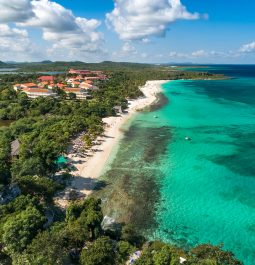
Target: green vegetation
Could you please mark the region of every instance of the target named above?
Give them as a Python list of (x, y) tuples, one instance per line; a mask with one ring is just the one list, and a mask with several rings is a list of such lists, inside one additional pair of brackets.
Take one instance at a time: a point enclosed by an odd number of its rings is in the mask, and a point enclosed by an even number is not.
[[(146, 64), (123, 62), (118, 62), (106, 61), (99, 63), (87, 63), (79, 61), (68, 62), (62, 61), (58, 61), (54, 62), (50, 61), (42, 61), (44, 62), (21, 63), (7, 64), (3, 63), (3, 65), (0, 64), (0, 68), (17, 68), (17, 73), (29, 73), (27, 74), (42, 72), (67, 72), (70, 68), (77, 69), (101, 70), (108, 74), (114, 72), (129, 72), (140, 71), (140, 74), (146, 71), (153, 71), (152, 78), (156, 72), (174, 72), (178, 74), (180, 72), (185, 73), (181, 70), (185, 67), (183, 66), (172, 68), (165, 65)], [(221, 75), (215, 75), (211, 78), (225, 78)], [(196, 67), (194, 68), (199, 68), (199, 66), (186, 66), (189, 68)], [(205, 73), (206, 77), (211, 74)], [(193, 73), (193, 76), (196, 77), (196, 73)]]
[(79, 61), (68, 62), (60, 61), (53, 62), (51, 61), (43, 61), (43, 62), (21, 63), (8, 64), (4, 63), (0, 63), (0, 68), (17, 68), (19, 72), (38, 72), (43, 71), (41, 72), (48, 71), (66, 71), (70, 69), (71, 68), (78, 69), (101, 70), (107, 71), (118, 70), (133, 69), (137, 69), (150, 68), (154, 66), (152, 65), (147, 64), (129, 63), (117, 63), (109, 61), (107, 61), (100, 63), (87, 63)]
[[(142, 95), (138, 87), (144, 85), (147, 80), (152, 79), (204, 78), (213, 76), (205, 73), (177, 72), (164, 68), (151, 69), (150, 67), (142, 68), (139, 66), (132, 71), (128, 70), (122, 72), (114, 71), (109, 73), (110, 78), (108, 81), (98, 82), (99, 90), (91, 93), (91, 99), (82, 101), (76, 100), (65, 100), (65, 97), (55, 98), (39, 98), (31, 100), (22, 92), (17, 93), (12, 89), (12, 85), (17, 82), (25, 81), (26, 76), (18, 76), (16, 81), (15, 76), (9, 75), (2, 77), (3, 85), (0, 86), (0, 119), (13, 121), (9, 127), (2, 127), (0, 131), (0, 141), (3, 143), (0, 155), (3, 159), (0, 164), (1, 179), (1, 183), (17, 181), (19, 177), (29, 176), (50, 177), (56, 172), (58, 168), (55, 162), (58, 156), (65, 152), (71, 138), (81, 132), (88, 132), (84, 138), (85, 143), (90, 146), (95, 138), (103, 132), (102, 118), (111, 115), (115, 115), (113, 107), (117, 105), (121, 106), (124, 110), (127, 106), (127, 98), (135, 98)], [(19, 159), (10, 163), (10, 142), (18, 138), (21, 144), (21, 149)], [(29, 75), (27, 81), (35, 81), (37, 77), (36, 75)], [(64, 79), (64, 76), (58, 76), (59, 79)]]
[[(96, 137), (104, 132), (102, 118), (116, 114), (112, 107), (117, 105), (127, 109), (127, 98), (136, 98), (143, 95), (137, 87), (144, 85), (147, 80), (189, 78), (203, 79), (208, 78), (222, 78), (222, 76), (214, 76), (207, 73), (197, 73), (174, 71), (167, 67), (157, 67), (150, 65), (105, 62), (100, 64), (86, 64), (79, 62), (68, 63), (60, 62), (43, 62), (41, 63), (12, 65), (20, 70), (33, 72), (40, 71), (64, 71), (71, 67), (106, 70), (111, 79), (96, 83), (100, 90), (91, 92), (90, 99), (81, 101), (76, 99), (71, 92), (67, 97), (59, 91), (60, 98), (39, 98), (31, 100), (23, 93), (15, 92), (11, 86), (16, 83), (27, 82), (35, 82), (38, 74), (16, 75), (1, 75), (0, 94), (0, 120), (10, 121), (11, 125), (0, 128), (0, 191), (2, 198), (12, 187), (19, 187), (14, 196), (3, 202), (0, 208), (0, 264), (29, 265), (38, 265), (73, 264), (90, 265), (125, 264), (131, 254), (140, 249), (143, 253), (141, 258), (134, 264), (178, 264), (180, 255), (188, 259), (186, 264), (219, 264), (239, 265), (231, 253), (222, 251), (221, 248), (208, 245), (200, 246), (188, 252), (169, 245), (157, 242), (145, 243), (145, 239), (134, 228), (131, 224), (116, 224), (116, 229), (112, 230), (103, 229), (101, 225), (103, 218), (100, 201), (92, 198), (82, 201), (73, 203), (65, 210), (58, 208), (54, 203), (53, 197), (56, 192), (64, 188), (63, 181), (55, 177), (58, 167), (56, 161), (66, 150), (72, 138), (82, 132), (86, 132), (84, 139), (87, 146), (91, 146)], [(11, 158), (11, 142), (17, 139), (21, 142), (19, 158)], [(64, 80), (66, 75), (58, 75), (57, 80)]]
[(186, 260), (185, 265), (241, 265), (242, 263), (235, 259), (232, 253), (222, 250), (221, 246), (201, 245), (194, 248), (187, 252), (182, 249), (157, 241), (148, 243), (143, 246), (143, 253), (141, 257), (135, 264), (138, 265), (176, 265), (180, 264), (180, 256)]
[(132, 230), (130, 226), (125, 226), (115, 231), (111, 231), (103, 230), (101, 226), (103, 215), (101, 210), (100, 201), (92, 198), (81, 202), (72, 203), (67, 209), (65, 216), (56, 221), (49, 227), (45, 226), (46, 219), (43, 213), (46, 211), (45, 205), (40, 202), (37, 197), (27, 196), (21, 196), (7, 205), (0, 207), (1, 234), (0, 241), (2, 246), (0, 258), (1, 264), (30, 264), (35, 265), (40, 264), (44, 265), (65, 264), (98, 265), (118, 265), (125, 264), (131, 254), (139, 249), (143, 251), (141, 258), (137, 260), (135, 264), (140, 265), (179, 265), (180, 257), (184, 257), (188, 261), (184, 264), (193, 265), (197, 264), (210, 265), (241, 265), (241, 263), (235, 259), (232, 253), (228, 252), (222, 251), (221, 247), (216, 247), (209, 245), (201, 245), (187, 252), (182, 249), (160, 242), (146, 242), (141, 236), (137, 242), (137, 231)]

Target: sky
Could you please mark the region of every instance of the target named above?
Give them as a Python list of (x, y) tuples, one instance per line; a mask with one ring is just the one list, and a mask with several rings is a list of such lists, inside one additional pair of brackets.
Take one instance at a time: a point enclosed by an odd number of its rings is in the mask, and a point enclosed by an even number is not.
[(77, 60), (87, 62), (98, 62), (106, 60), (154, 63), (167, 63), (171, 62), (182, 63), (188, 62), (197, 63), (230, 63), (255, 64), (255, 0), (249, 0), (114, 0), (0, 0), (0, 61), (6, 61)]

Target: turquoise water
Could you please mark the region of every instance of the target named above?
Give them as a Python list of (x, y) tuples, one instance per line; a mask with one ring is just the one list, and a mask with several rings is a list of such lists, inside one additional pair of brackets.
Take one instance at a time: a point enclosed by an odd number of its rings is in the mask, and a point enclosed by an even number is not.
[[(121, 143), (115, 158), (112, 163), (111, 168), (104, 177), (107, 185), (103, 194), (106, 202), (104, 206), (107, 214), (119, 220), (133, 223), (151, 239), (159, 239), (189, 248), (201, 243), (224, 244), (224, 249), (232, 251), (246, 265), (255, 265), (255, 128), (255, 66), (214, 66), (207, 71), (218, 73), (224, 73), (233, 78), (229, 80), (213, 81), (173, 81), (163, 85), (163, 92), (168, 101), (164, 106), (152, 112), (141, 113), (134, 118)], [(191, 141), (184, 140), (186, 136), (191, 137)]]
[[(208, 97), (201, 89), (196, 86), (200, 82), (184, 81), (175, 81), (164, 86), (165, 95), (170, 98), (170, 104), (158, 111), (160, 122), (170, 124), (172, 128), (172, 140), (168, 147), (168, 154), (161, 163), (165, 178), (162, 179), (161, 202), (157, 212), (158, 229), (154, 232), (153, 238), (159, 238), (186, 246), (209, 242), (215, 244), (224, 243), (225, 249), (231, 250), (247, 264), (254, 264), (255, 256), (255, 168), (254, 157), (255, 119), (255, 109), (249, 105), (243, 103)], [(191, 137), (191, 141), (184, 141), (185, 136)]]
[[(163, 86), (164, 92), (170, 103), (155, 113), (159, 118), (156, 122), (158, 126), (171, 125), (171, 135), (172, 139), (167, 147), (167, 154), (162, 157), (160, 167), (164, 176), (161, 180), (161, 199), (157, 210), (156, 217), (159, 227), (148, 236), (154, 239), (162, 239), (169, 242), (173, 242), (184, 247), (193, 246), (200, 243), (224, 244), (224, 248), (232, 251), (247, 265), (255, 264), (255, 164), (254, 160), (255, 136), (255, 112), (254, 99), (241, 95), (234, 101), (233, 90), (229, 96), (226, 91), (218, 97), (212, 88), (223, 89), (235, 86), (239, 89), (244, 86), (254, 90), (255, 80), (246, 78), (241, 80), (211, 81), (173, 81)], [(150, 123), (155, 112), (140, 115), (138, 120)], [(186, 136), (190, 137), (192, 141), (185, 141)]]

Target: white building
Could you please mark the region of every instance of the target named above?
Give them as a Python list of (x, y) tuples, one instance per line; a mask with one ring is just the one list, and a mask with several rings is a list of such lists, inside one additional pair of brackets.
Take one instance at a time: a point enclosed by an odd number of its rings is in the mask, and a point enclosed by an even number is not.
[(58, 96), (56, 95), (58, 94), (52, 91), (52, 90), (40, 88), (36, 88), (38, 89), (23, 89), (22, 92), (26, 93), (29, 98), (46, 97), (50, 97), (48, 96), (54, 97)]

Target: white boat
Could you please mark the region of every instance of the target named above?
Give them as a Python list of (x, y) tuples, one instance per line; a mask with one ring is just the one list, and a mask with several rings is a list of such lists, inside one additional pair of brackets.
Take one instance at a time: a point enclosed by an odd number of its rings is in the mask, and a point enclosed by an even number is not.
[(185, 139), (186, 141), (190, 141), (192, 139), (190, 137), (186, 136)]

